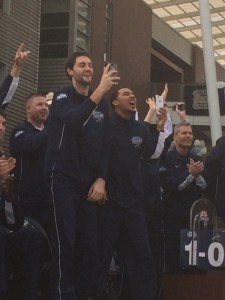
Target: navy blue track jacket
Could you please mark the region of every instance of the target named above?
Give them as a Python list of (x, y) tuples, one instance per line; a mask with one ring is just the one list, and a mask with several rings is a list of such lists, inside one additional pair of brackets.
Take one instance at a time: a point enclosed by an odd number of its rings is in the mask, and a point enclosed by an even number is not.
[(50, 111), (48, 126), (49, 137), (48, 141), (46, 161), (46, 174), (48, 178), (60, 178), (64, 180), (69, 184), (90, 188), (90, 186), (97, 177), (105, 178), (107, 170), (107, 153), (109, 137), (108, 129), (109, 121), (109, 111), (107, 102), (103, 98), (97, 106), (88, 96), (79, 95), (72, 85), (63, 88), (55, 93)]
[(32, 201), (32, 198), (39, 199), (44, 202), (43, 203), (43, 206), (46, 200), (47, 194), (46, 182), (44, 176), (44, 166), (46, 149), (47, 139), (47, 127), (41, 130), (37, 129), (29, 122), (26, 120), (14, 128), (11, 134), (9, 145), (9, 149), (12, 156), (16, 158), (16, 166), (14, 172), (16, 179), (19, 198), (23, 203), (23, 199), (27, 199), (24, 201)]
[(217, 209), (218, 215), (223, 218), (224, 221), (225, 219), (225, 137), (220, 137), (217, 141), (210, 154), (206, 159), (205, 166), (209, 179), (208, 195), (210, 200), (214, 201)]
[(127, 120), (120, 117), (117, 113), (113, 113), (111, 117), (111, 133), (109, 167), (106, 185), (107, 194), (110, 203), (124, 207), (128, 207), (141, 200), (143, 196), (143, 188), (140, 164), (140, 158), (149, 159), (155, 151), (158, 141), (159, 131), (152, 135), (148, 129), (142, 124), (133, 119)]
[[(163, 189), (163, 201), (165, 208), (165, 220), (187, 226), (189, 223), (190, 208), (194, 202), (202, 197), (202, 192), (203, 192), (194, 180), (183, 190), (181, 192), (178, 188), (181, 183), (184, 182), (188, 175), (190, 175), (187, 166), (189, 163), (191, 157), (195, 162), (202, 161), (201, 157), (197, 155), (189, 153), (184, 156), (179, 154), (175, 148), (167, 153), (166, 158), (164, 162), (164, 166), (160, 167), (160, 173), (161, 185)], [(201, 174), (206, 181), (206, 175), (204, 171)]]

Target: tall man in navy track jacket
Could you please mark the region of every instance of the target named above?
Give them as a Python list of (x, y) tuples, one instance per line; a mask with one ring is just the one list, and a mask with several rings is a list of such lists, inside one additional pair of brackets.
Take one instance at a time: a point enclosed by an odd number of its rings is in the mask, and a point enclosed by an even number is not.
[(49, 219), (49, 211), (48, 206), (49, 206), (47, 185), (44, 176), (44, 167), (47, 139), (47, 129), (45, 126), (45, 122), (48, 116), (48, 106), (46, 97), (41, 93), (35, 93), (27, 96), (26, 109), (27, 119), (15, 127), (11, 134), (9, 146), (11, 155), (16, 158), (17, 162), (15, 170), (16, 182), (19, 200), (26, 216), (30, 217), (37, 221), (44, 227), (46, 227)]
[(75, 52), (68, 59), (66, 63), (66, 72), (72, 84), (63, 88), (55, 93), (52, 103), (48, 127), (49, 134), (46, 163), (46, 174), (50, 183), (52, 212), (52, 220), (51, 237), (53, 248), (53, 255), (51, 273), (51, 296), (53, 300), (79, 300), (89, 299), (91, 285), (96, 276), (95, 267), (97, 252), (97, 224), (96, 201), (100, 200), (105, 197), (105, 188), (106, 164), (108, 141), (108, 105), (102, 97), (113, 85), (118, 83), (119, 77), (113, 76), (116, 71), (109, 71), (110, 64), (105, 68), (99, 85), (91, 95), (89, 88), (93, 74), (92, 62), (88, 54)]
[[(164, 125), (166, 118), (166, 112), (158, 124), (158, 129), (153, 136), (146, 126), (134, 120), (134, 114), (136, 110), (136, 99), (133, 92), (127, 88), (122, 88), (112, 96), (112, 104), (114, 111), (111, 117), (111, 132), (110, 151), (109, 168), (106, 183), (107, 200), (104, 205), (99, 206), (99, 237), (100, 241), (99, 250), (99, 254), (102, 266), (100, 281), (101, 289), (104, 290), (104, 286), (106, 286), (107, 274), (112, 256), (118, 245), (118, 241), (121, 236), (124, 243), (125, 254), (124, 256), (125, 262), (131, 294), (129, 299), (140, 300), (147, 300), (154, 299), (155, 289), (155, 284), (153, 260), (150, 248), (145, 217), (142, 205), (143, 191), (140, 163), (140, 157), (150, 158), (155, 151), (159, 135), (159, 131), (164, 129)], [(104, 292), (99, 292), (98, 299), (105, 299)]]
[(160, 177), (163, 190), (164, 218), (165, 250), (165, 270), (168, 272), (176, 272), (180, 270), (179, 264), (180, 258), (180, 229), (189, 228), (190, 218), (190, 209), (192, 205), (196, 200), (200, 199), (207, 186), (206, 179), (206, 174), (204, 171), (204, 164), (200, 156), (189, 153), (192, 146), (193, 138), (192, 127), (186, 121), (175, 126), (174, 131), (174, 140), (176, 143), (176, 148), (168, 152), (164, 161), (164, 165), (160, 169)]

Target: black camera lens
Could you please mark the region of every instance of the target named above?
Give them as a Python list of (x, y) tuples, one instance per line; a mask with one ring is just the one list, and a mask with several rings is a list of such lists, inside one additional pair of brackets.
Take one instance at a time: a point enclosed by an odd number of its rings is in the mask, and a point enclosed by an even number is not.
[(176, 111), (176, 106), (178, 107), (178, 110), (183, 111), (185, 110), (185, 104), (183, 103), (179, 104), (176, 105), (176, 104), (172, 106), (172, 110), (175, 111)]
[(184, 111), (185, 107), (185, 104), (178, 104), (178, 110), (183, 111)]

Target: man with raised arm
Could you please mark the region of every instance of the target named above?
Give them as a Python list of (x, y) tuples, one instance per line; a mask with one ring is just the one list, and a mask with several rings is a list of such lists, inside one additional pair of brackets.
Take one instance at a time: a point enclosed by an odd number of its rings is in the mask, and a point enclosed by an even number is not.
[(53, 255), (51, 271), (51, 294), (52, 300), (88, 300), (93, 283), (96, 277), (97, 241), (97, 201), (105, 197), (105, 185), (107, 152), (109, 135), (108, 130), (108, 105), (102, 97), (110, 90), (112, 86), (118, 84), (119, 77), (115, 75), (115, 71), (109, 70), (110, 64), (105, 67), (101, 80), (97, 88), (91, 93), (90, 86), (93, 75), (93, 66), (89, 54), (82, 52), (76, 52), (67, 58), (65, 68), (72, 85), (65, 87), (55, 93), (51, 106), (48, 127), (48, 141), (46, 163), (46, 173), (50, 188), (51, 212), (52, 227), (50, 232), (53, 249)]
[(30, 51), (23, 51), (24, 46), (23, 42), (19, 47), (17, 51), (15, 56), (15, 60), (12, 68), (10, 74), (7, 75), (0, 88), (0, 108), (5, 109), (11, 100), (17, 88), (19, 80), (19, 76), (22, 68), (23, 66), (26, 62)]

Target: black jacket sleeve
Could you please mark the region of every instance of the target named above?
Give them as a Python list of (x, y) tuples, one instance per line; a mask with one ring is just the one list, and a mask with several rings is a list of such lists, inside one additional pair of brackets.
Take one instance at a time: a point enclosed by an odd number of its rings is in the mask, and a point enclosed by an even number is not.
[(15, 78), (13, 77), (9, 74), (5, 79), (3, 82), (2, 86), (0, 88), (0, 105), (1, 109), (6, 109), (7, 106), (11, 100), (17, 88), (19, 80), (19, 78)]

